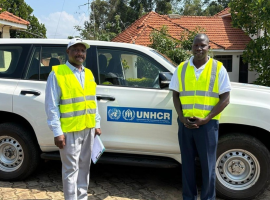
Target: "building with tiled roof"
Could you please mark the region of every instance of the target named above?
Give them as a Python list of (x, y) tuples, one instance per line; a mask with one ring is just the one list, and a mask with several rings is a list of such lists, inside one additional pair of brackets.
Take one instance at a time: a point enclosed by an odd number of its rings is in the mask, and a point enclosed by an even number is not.
[[(29, 22), (17, 16), (16, 16), (9, 12), (5, 11), (1, 13), (0, 14), (0, 32), (1, 36), (0, 38), (9, 38), (10, 36), (10, 31), (11, 29), (15, 29), (17, 30), (19, 29), (26, 30), (28, 25), (30, 24)], [(0, 13), (2, 9), (0, 7)]]
[(215, 16), (224, 17), (230, 17), (231, 16), (230, 12), (230, 8), (225, 8), (225, 9), (216, 14)]
[(150, 12), (137, 20), (121, 33), (115, 37), (112, 41), (130, 43), (147, 46), (151, 45), (150, 35), (153, 30), (160, 30), (162, 26), (166, 25), (168, 29), (168, 33), (172, 38), (179, 39), (181, 34), (184, 30), (189, 31), (195, 30), (198, 27), (203, 28), (210, 39), (210, 45), (214, 55), (219, 60), (223, 62), (225, 67), (226, 67), (232, 81), (239, 82), (252, 82), (256, 79), (255, 72), (248, 72), (248, 65), (243, 63), (242, 56), (244, 50), (251, 39), (249, 36), (244, 33), (241, 29), (232, 27), (232, 21), (230, 13), (230, 8), (226, 8), (214, 16), (182, 16), (177, 14), (161, 15), (155, 12)]

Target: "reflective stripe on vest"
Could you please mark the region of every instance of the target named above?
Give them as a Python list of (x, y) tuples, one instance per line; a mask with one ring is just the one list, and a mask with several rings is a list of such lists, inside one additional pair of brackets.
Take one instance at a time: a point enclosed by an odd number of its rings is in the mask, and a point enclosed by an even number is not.
[(66, 118), (80, 116), (87, 114), (94, 114), (96, 113), (96, 109), (86, 109), (88, 110), (83, 110), (71, 112), (65, 113), (61, 113), (61, 118)]
[(85, 99), (87, 100), (95, 100), (95, 96), (85, 96), (85, 98), (84, 97), (80, 97), (68, 99), (61, 99), (60, 102), (61, 105), (69, 104), (73, 103), (77, 103), (85, 101)]
[(202, 110), (207, 110), (211, 111), (212, 110), (214, 106), (205, 105), (199, 104), (184, 104), (183, 106), (182, 104), (182, 109), (193, 109), (194, 108)]
[(89, 69), (85, 68), (85, 76), (84, 89), (81, 85), (74, 74), (67, 65), (59, 65), (57, 66), (53, 66), (53, 70), (55, 74), (58, 84), (61, 90), (60, 111), (60, 117), (61, 127), (63, 132), (74, 132), (83, 130), (86, 128), (94, 128), (95, 126), (96, 102), (95, 103), (96, 88), (96, 84), (94, 80), (94, 77), (92, 73)]
[[(204, 118), (210, 113), (213, 108), (219, 101), (218, 76), (220, 70), (222, 65), (222, 63), (210, 58), (200, 76), (197, 81), (195, 74), (193, 66), (190, 66), (188, 61), (181, 63), (178, 68), (178, 74), (180, 89), (180, 93), (179, 97), (182, 105), (183, 115), (186, 117), (191, 117), (195, 116), (197, 117)], [(220, 114), (212, 118), (219, 120), (220, 118)]]

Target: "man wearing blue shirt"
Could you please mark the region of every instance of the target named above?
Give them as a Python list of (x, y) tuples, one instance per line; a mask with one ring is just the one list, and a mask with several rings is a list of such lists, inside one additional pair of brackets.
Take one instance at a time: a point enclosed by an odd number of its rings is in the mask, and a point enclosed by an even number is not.
[(45, 100), (45, 108), (47, 116), (47, 122), (51, 130), (53, 131), (55, 144), (59, 148), (62, 164), (62, 174), (64, 195), (66, 200), (87, 199), (87, 193), (89, 182), (89, 173), (91, 161), (91, 154), (95, 135), (101, 135), (100, 124), (100, 117), (98, 110), (96, 99), (96, 84), (92, 72), (82, 65), (86, 58), (86, 51), (90, 46), (78, 38), (74, 38), (69, 43), (67, 47), (68, 60), (65, 65), (53, 66), (53, 70), (50, 74), (47, 81)]

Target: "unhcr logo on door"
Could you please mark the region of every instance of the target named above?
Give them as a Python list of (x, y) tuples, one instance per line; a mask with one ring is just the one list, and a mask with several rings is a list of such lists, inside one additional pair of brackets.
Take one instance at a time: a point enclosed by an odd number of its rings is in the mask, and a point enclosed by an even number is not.
[(123, 110), (122, 115), (125, 120), (133, 120), (135, 118), (135, 114), (134, 110), (127, 109), (129, 110)]
[(143, 123), (156, 124), (171, 125), (172, 123), (172, 110), (164, 109), (160, 109), (142, 108), (122, 107), (116, 107), (108, 106), (107, 109), (107, 121), (121, 122), (136, 123)]

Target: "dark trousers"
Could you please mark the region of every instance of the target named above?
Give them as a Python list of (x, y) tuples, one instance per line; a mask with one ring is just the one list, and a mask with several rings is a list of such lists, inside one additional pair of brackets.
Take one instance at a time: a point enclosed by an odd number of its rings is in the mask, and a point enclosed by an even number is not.
[(215, 180), (216, 176), (215, 173), (216, 153), (218, 141), (218, 130), (219, 122), (216, 120), (212, 120), (206, 124), (201, 126), (197, 129), (189, 129), (184, 126), (178, 119), (179, 131), (178, 130), (179, 143), (181, 152), (182, 164), (182, 168), (183, 200), (197, 200), (197, 189), (196, 185), (195, 164), (195, 158), (197, 155), (199, 156), (202, 170), (202, 179), (201, 200), (215, 200)]

